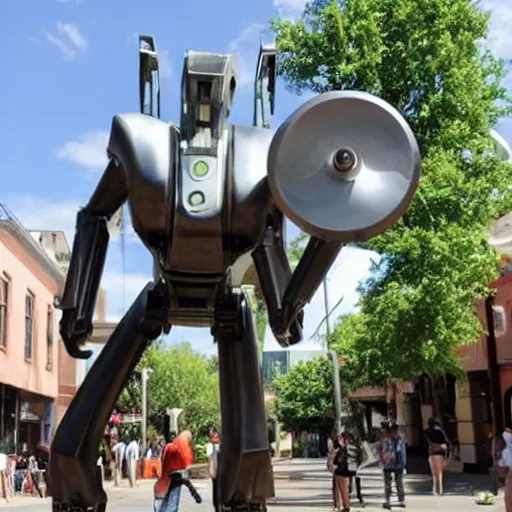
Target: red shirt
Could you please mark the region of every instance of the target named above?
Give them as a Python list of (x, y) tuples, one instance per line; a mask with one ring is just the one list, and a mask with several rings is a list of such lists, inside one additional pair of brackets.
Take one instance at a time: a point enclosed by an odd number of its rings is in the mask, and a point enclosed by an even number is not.
[(194, 456), (192, 448), (189, 443), (179, 437), (178, 437), (172, 442), (167, 444), (164, 448), (162, 455), (162, 474), (155, 484), (154, 492), (156, 497), (164, 497), (167, 491), (170, 481), (170, 474), (175, 471), (180, 471), (184, 470), (192, 464), (194, 460)]

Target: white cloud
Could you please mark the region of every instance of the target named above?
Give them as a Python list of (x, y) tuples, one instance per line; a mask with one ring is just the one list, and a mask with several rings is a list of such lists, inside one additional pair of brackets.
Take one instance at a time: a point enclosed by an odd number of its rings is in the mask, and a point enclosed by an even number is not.
[(82, 35), (79, 29), (75, 24), (71, 23), (66, 23), (58, 22), (57, 25), (58, 31), (64, 34), (66, 34), (73, 46), (78, 50), (83, 52), (87, 49), (88, 43), (87, 39)]
[(59, 158), (70, 161), (83, 167), (89, 171), (96, 171), (105, 169), (108, 162), (106, 150), (108, 142), (109, 133), (104, 131), (88, 132), (79, 139), (67, 142), (63, 147), (55, 150), (55, 155)]
[(274, 5), (280, 17), (286, 19), (294, 19), (300, 15), (303, 11), (305, 7), (309, 0), (274, 0)]
[(6, 201), (7, 206), (20, 221), (27, 230), (60, 230), (65, 232), (68, 243), (71, 247), (74, 237), (76, 217), (78, 210), (82, 206), (79, 201), (71, 200), (58, 202), (36, 197), (29, 194), (19, 196), (9, 196)]
[(496, 56), (501, 58), (508, 59), (512, 58), (512, 38), (510, 35), (510, 28), (512, 25), (512, 5), (509, 0), (484, 0), (483, 7), (491, 11), (490, 30), (488, 40), (488, 44)]
[[(27, 230), (47, 230), (64, 231), (70, 248), (72, 248), (75, 232), (76, 216), (80, 207), (85, 203), (77, 200), (55, 201), (26, 194), (22, 196), (9, 196), (5, 202), (7, 206)], [(119, 237), (111, 237), (104, 271), (100, 287), (105, 290), (107, 297), (107, 316), (110, 321), (118, 320), (130, 306), (143, 288), (151, 279), (151, 266), (147, 263), (147, 273), (143, 273), (143, 269), (138, 273), (122, 273), (122, 254), (118, 243)], [(145, 262), (141, 261), (141, 267), (145, 267)]]
[(264, 33), (269, 30), (266, 24), (251, 23), (244, 28), (235, 39), (231, 40), (228, 44), (228, 52), (238, 54), (240, 69), (239, 67), (238, 86), (240, 87), (253, 82), (255, 73), (257, 58), (259, 51), (260, 42)]
[[(374, 252), (362, 250), (351, 246), (343, 247), (340, 254), (332, 265), (327, 277), (328, 302), (329, 310), (334, 309), (329, 317), (332, 329), (341, 315), (356, 312), (359, 295), (356, 290), (360, 282), (370, 277), (371, 260), (378, 260), (378, 255)], [(321, 340), (326, 331), (325, 321), (317, 332), (317, 329), (326, 315), (326, 311), (324, 299), (324, 289), (321, 285), (309, 303), (304, 308), (303, 344), (308, 346), (316, 346), (321, 347)], [(266, 330), (264, 344), (265, 350), (281, 350), (270, 329)], [(343, 296), (342, 302), (338, 303)]]
[(47, 41), (57, 47), (63, 55), (64, 60), (71, 61), (75, 59), (78, 54), (83, 54), (86, 50), (88, 45), (88, 41), (80, 31), (77, 25), (73, 23), (66, 23), (58, 21), (56, 25), (58, 31), (54, 32), (50, 32), (45, 30), (41, 31)]
[(143, 289), (152, 279), (151, 274), (135, 273), (128, 273), (124, 274), (116, 270), (115, 265), (107, 265), (101, 281), (101, 288), (106, 292), (107, 317), (107, 321), (118, 321), (130, 307)]

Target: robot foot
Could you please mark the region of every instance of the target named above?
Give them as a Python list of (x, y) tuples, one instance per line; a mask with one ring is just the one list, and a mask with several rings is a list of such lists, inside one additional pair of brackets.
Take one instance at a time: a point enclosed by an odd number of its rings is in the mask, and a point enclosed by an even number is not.
[(103, 488), (97, 466), (90, 468), (79, 459), (69, 456), (62, 455), (57, 453), (52, 453), (49, 470), (50, 492), (52, 499), (52, 512), (106, 512), (107, 496)]
[(106, 504), (100, 504), (93, 508), (89, 507), (82, 499), (77, 499), (72, 501), (68, 504), (61, 504), (53, 500), (52, 508), (52, 512), (106, 512)]
[(266, 504), (260, 503), (249, 503), (238, 502), (228, 505), (223, 505), (219, 508), (218, 512), (267, 512)]

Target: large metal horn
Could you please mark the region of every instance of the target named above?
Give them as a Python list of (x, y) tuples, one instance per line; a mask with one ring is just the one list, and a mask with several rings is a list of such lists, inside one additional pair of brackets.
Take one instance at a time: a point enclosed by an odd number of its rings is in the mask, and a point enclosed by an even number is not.
[(383, 231), (396, 222), (409, 206), (420, 178), (420, 155), (417, 142), (411, 129), (399, 112), (385, 101), (367, 93), (351, 91), (333, 91), (318, 96), (307, 102), (291, 115), (275, 134), (268, 154), (268, 171), (269, 185), (276, 205), (296, 224), (312, 236), (328, 240), (335, 240), (345, 243), (363, 241)]

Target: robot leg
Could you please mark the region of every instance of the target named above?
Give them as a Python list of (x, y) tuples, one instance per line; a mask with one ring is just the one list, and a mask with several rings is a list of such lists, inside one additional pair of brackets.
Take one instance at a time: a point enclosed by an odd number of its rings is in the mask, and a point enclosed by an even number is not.
[(225, 510), (236, 510), (239, 503), (243, 506), (249, 505), (249, 510), (261, 510), (265, 508), (266, 499), (275, 495), (263, 390), (256, 334), (252, 311), (244, 294), (233, 295), (231, 314), (221, 316), (216, 323), (215, 337), (218, 344), (222, 422), (221, 443), (217, 480), (219, 501)]
[(157, 338), (163, 330), (165, 315), (158, 315), (160, 308), (156, 307), (159, 297), (158, 289), (152, 283), (147, 285), (118, 325), (99, 356), (88, 373), (61, 421), (52, 442), (49, 467), (49, 487), (53, 502), (53, 511), (89, 511), (100, 512), (106, 509), (107, 498), (96, 463), (98, 455), (99, 444), (104, 432), (105, 426), (117, 399), (131, 373), (150, 341)]

